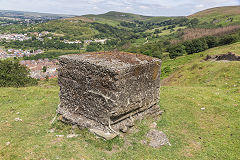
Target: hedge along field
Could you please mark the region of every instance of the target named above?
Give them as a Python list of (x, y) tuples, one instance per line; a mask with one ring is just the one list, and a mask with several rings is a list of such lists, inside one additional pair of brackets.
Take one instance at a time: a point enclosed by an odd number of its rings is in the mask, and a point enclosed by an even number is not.
[[(0, 104), (1, 108), (0, 117), (0, 159), (114, 159), (174, 159), (228, 159), (232, 160), (239, 159), (240, 129), (239, 131), (240, 111), (239, 99), (240, 87), (238, 83), (234, 88), (233, 84), (240, 79), (232, 74), (238, 68), (230, 67), (228, 72), (219, 72), (219, 80), (213, 79), (210, 86), (206, 80), (200, 83), (193, 78), (191, 83), (185, 79), (194, 75), (200, 75), (197, 71), (189, 72), (188, 68), (190, 68), (195, 64), (199, 64), (203, 57), (209, 54), (215, 54), (226, 53), (230, 51), (239, 53), (240, 43), (236, 43), (231, 45), (218, 47), (199, 53), (180, 57), (175, 60), (170, 60), (164, 63), (162, 67), (170, 66), (180, 69), (172, 75), (181, 75), (180, 71), (184, 73), (180, 79), (186, 81), (184, 85), (180, 83), (169, 83), (162, 87), (160, 93), (160, 108), (166, 112), (156, 120), (150, 118), (140, 121), (138, 121), (134, 129), (123, 137), (119, 137), (110, 141), (105, 141), (96, 137), (85, 130), (72, 129), (72, 127), (62, 123), (57, 120), (52, 124), (50, 123), (55, 116), (59, 100), (58, 96), (59, 90), (56, 79), (52, 79), (48, 81), (41, 81), (38, 86), (17, 88), (0, 88)], [(151, 148), (141, 142), (146, 139), (145, 134), (149, 131), (149, 127), (154, 121), (157, 122), (158, 129), (166, 133), (172, 146), (164, 146), (159, 149)], [(209, 65), (207, 61), (202, 63), (207, 66), (202, 69), (209, 71), (221, 63), (215, 62)], [(73, 138), (67, 138), (73, 131), (80, 136)], [(235, 62), (231, 62), (220, 64), (226, 66), (238, 64)], [(202, 72), (203, 76), (208, 74), (208, 72)], [(223, 76), (228, 78), (224, 80), (220, 79)], [(22, 120), (23, 121), (16, 121), (16, 117)], [(57, 135), (62, 135), (65, 137), (57, 137)], [(225, 87), (225, 83), (231, 84)]]

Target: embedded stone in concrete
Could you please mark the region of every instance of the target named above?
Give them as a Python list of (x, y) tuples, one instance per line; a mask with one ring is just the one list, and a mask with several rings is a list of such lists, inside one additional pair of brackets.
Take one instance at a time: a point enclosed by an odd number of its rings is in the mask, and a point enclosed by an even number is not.
[(107, 133), (118, 133), (119, 129), (124, 126), (129, 127), (133, 126), (134, 120), (141, 119), (147, 115), (156, 115), (160, 113), (158, 104), (159, 100), (160, 78), (160, 74), (161, 60), (143, 55), (130, 53), (116, 52), (105, 52), (103, 53), (92, 53), (69, 55), (61, 56), (59, 60), (60, 65), (59, 70), (60, 104), (56, 112), (62, 115), (62, 120), (73, 125), (77, 125), (81, 128), (95, 129), (103, 131)]

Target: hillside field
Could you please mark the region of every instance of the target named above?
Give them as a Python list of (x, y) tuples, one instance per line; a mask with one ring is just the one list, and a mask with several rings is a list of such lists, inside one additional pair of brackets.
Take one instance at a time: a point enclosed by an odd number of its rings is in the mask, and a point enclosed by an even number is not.
[(209, 23), (209, 22), (213, 23), (217, 25), (227, 26), (229, 25), (240, 24), (240, 6), (227, 6), (225, 7), (220, 7), (212, 8), (205, 10), (199, 12), (192, 15), (188, 16), (188, 18), (197, 18), (199, 19), (201, 23)]
[[(0, 159), (6, 160), (10, 159), (14, 160), (23, 159), (40, 159), (44, 160), (61, 159), (102, 159), (109, 159), (113, 160), (122, 159), (195, 159), (204, 160), (214, 159), (223, 160), (233, 160), (240, 159), (239, 151), (240, 149), (240, 131), (239, 127), (240, 115), (240, 71), (240, 62), (205, 62), (201, 60), (208, 54), (219, 54), (226, 53), (230, 51), (240, 54), (240, 43), (236, 43), (231, 45), (215, 48), (196, 54), (180, 57), (175, 60), (169, 60), (163, 63), (163, 68), (171, 66), (169, 74), (165, 80), (160, 92), (160, 108), (165, 111), (158, 119), (149, 118), (138, 122), (136, 126), (127, 134), (109, 141), (105, 141), (96, 137), (85, 130), (72, 129), (72, 127), (56, 120), (53, 124), (50, 123), (55, 116), (59, 100), (58, 96), (59, 90), (56, 79), (41, 82), (38, 86), (23, 88), (0, 88)], [(164, 146), (159, 149), (151, 148), (141, 143), (149, 129), (150, 124), (155, 121), (158, 125), (157, 129), (166, 133), (172, 146)], [(67, 138), (73, 131), (80, 136), (74, 138)], [(20, 119), (23, 121), (16, 121), (16, 117)], [(64, 135), (64, 137), (57, 137), (57, 135)], [(205, 107), (205, 111), (200, 109)]]

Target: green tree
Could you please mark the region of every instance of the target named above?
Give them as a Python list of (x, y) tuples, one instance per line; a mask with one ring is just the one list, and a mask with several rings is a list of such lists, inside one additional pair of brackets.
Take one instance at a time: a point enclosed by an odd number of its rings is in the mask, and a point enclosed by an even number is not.
[(47, 71), (47, 67), (45, 66), (43, 66), (42, 71), (45, 72)]
[(168, 49), (169, 53), (169, 57), (172, 59), (177, 58), (175, 57), (181, 56), (186, 53), (185, 46), (181, 44), (177, 44), (179, 45), (175, 45), (171, 47)]
[(208, 48), (212, 48), (217, 46), (219, 42), (217, 41), (219, 41), (218, 38), (219, 37), (213, 36), (208, 36), (206, 37), (205, 38), (206, 42), (208, 46)]
[(35, 85), (37, 84), (37, 80), (30, 77), (29, 76), (29, 70), (24, 66), (20, 65), (18, 60), (13, 60), (15, 61), (9, 60), (0, 60), (0, 87), (22, 87), (26, 86)]

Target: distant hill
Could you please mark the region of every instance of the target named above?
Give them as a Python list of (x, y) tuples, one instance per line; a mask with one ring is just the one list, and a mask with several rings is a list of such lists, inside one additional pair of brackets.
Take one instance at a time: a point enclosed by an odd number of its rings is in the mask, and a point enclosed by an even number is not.
[(0, 17), (4, 17), (17, 18), (39, 18), (56, 19), (65, 18), (74, 17), (73, 15), (57, 14), (44, 13), (32, 12), (19, 11), (5, 10), (0, 10)]
[[(240, 24), (240, 6), (225, 6), (227, 7), (222, 7), (212, 8), (198, 12), (192, 15), (185, 17), (189, 19), (193, 19), (195, 18), (199, 19), (199, 28), (217, 28), (217, 27), (233, 25)], [(140, 21), (158, 23), (172, 19), (180, 18), (185, 16), (172, 17), (158, 16), (147, 16), (129, 13), (111, 11), (104, 14), (94, 15), (95, 14), (84, 15), (80, 17), (77, 18), (82, 19), (84, 19), (97, 22), (110, 24), (115, 26), (119, 24), (120, 22), (125, 21), (129, 22)]]
[(240, 15), (240, 6), (228, 6), (224, 7), (220, 7), (212, 8), (201, 11), (189, 16), (190, 17), (200, 18), (205, 17), (211, 15), (223, 15), (227, 16), (232, 15)]
[(227, 7), (222, 7), (212, 8), (198, 12), (192, 15), (188, 16), (188, 18), (198, 18), (202, 24), (203, 23), (206, 26), (207, 23), (211, 23), (212, 24), (225, 26), (230, 25), (240, 24), (240, 6), (225, 6)]
[(101, 18), (114, 20), (125, 21), (143, 20), (145, 20), (151, 18), (150, 16), (136, 15), (138, 14), (127, 13), (119, 12), (112, 11), (108, 12), (104, 14), (95, 15), (91, 14), (87, 15), (84, 15), (84, 17), (93, 18)]
[(119, 12), (113, 11), (111, 11), (104, 14), (94, 15), (95, 14), (84, 15), (82, 16), (94, 21), (98, 21), (100, 22), (105, 20), (117, 22), (125, 21), (132, 22), (137, 21), (154, 22), (162, 22), (162, 21), (174, 18), (174, 17), (157, 16), (147, 16), (135, 14), (129, 13)]

